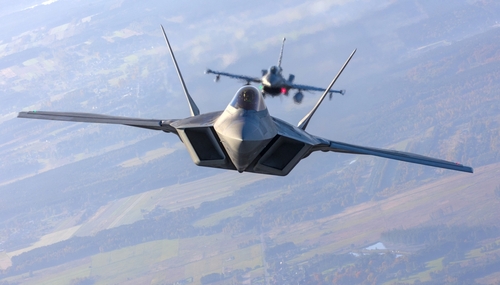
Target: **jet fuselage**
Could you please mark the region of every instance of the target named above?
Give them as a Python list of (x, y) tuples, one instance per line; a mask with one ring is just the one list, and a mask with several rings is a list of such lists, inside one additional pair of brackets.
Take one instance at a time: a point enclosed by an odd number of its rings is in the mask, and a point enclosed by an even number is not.
[(262, 90), (264, 94), (268, 94), (273, 96), (283, 94), (287, 95), (289, 88), (290, 90), (291, 84), (281, 75), (281, 68), (277, 66), (273, 66), (268, 69), (267, 73), (263, 75), (262, 80), (261, 78), (262, 84)]
[[(286, 175), (297, 164), (312, 145), (319, 142), (307, 135), (297, 136), (297, 132), (306, 133), (294, 127), (292, 132), (288, 133), (278, 130), (285, 129), (281, 126), (282, 122), (272, 117), (269, 113), (262, 95), (256, 87), (248, 85), (240, 88), (224, 111), (207, 114), (180, 120), (170, 124), (176, 129), (179, 136), (186, 146), (192, 159), (197, 165), (230, 169), (234, 169), (240, 172), (253, 172), (278, 175)], [(200, 125), (200, 121), (206, 122), (206, 126)]]

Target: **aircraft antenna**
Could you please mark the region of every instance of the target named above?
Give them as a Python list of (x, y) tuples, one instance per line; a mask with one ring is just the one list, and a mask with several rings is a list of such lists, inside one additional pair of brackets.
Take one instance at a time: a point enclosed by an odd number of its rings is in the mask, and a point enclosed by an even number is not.
[(354, 50), (350, 55), (337, 74), (331, 82), (318, 101), (311, 111), (299, 122), (298, 127), (299, 128), (303, 130), (305, 130), (311, 118), (328, 93), (336, 81), (355, 53), (357, 49), (354, 49)]
[(194, 101), (190, 95), (188, 91), (180, 70), (176, 61), (173, 51), (171, 47), (164, 29), (162, 25), (160, 25), (166, 42), (171, 56), (173, 61), (179, 78), (185, 94), (187, 99), (191, 114), (191, 116), (196, 116), (200, 114), (200, 112)]
[(281, 68), (281, 64), (283, 53), (284, 45), (286, 38), (284, 37), (283, 39), (281, 48), (278, 62), (278, 67)]

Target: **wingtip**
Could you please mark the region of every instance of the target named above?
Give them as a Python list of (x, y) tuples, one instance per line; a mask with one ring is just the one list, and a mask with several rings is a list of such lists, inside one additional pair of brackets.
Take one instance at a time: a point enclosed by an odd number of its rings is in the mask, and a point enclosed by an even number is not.
[(472, 167), (466, 166), (459, 163), (454, 163), (461, 168), (455, 170), (458, 170), (464, 172), (470, 173), (474, 173), (474, 171)]
[(455, 162), (456, 165), (460, 167), (460, 169), (457, 169), (464, 172), (473, 173), (474, 173), (473, 169), (472, 167), (463, 165), (457, 162)]
[(36, 110), (32, 110), (34, 111), (24, 111), (18, 112), (17, 117), (18, 118), (25, 118), (28, 114), (32, 113), (36, 113)]

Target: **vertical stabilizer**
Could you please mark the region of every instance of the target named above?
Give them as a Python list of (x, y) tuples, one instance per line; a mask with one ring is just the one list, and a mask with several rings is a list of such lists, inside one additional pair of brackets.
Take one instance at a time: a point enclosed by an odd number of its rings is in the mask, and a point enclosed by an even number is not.
[(278, 66), (281, 70), (281, 64), (283, 53), (284, 45), (286, 38), (283, 38), (283, 40), (280, 52), (278, 63)]
[(318, 101), (311, 111), (299, 122), (298, 127), (299, 128), (303, 130), (305, 130), (311, 118), (328, 93), (336, 81), (347, 65), (357, 50), (355, 49), (348, 58), (337, 74), (331, 82)]
[(183, 89), (187, 99), (191, 114), (191, 116), (195, 116), (200, 114), (200, 112), (194, 101), (188, 92), (186, 85), (184, 81), (181, 73), (175, 58), (173, 51), (171, 47), (164, 29), (162, 25), (161, 24), (161, 28), (168, 47), (171, 56), (174, 64)]

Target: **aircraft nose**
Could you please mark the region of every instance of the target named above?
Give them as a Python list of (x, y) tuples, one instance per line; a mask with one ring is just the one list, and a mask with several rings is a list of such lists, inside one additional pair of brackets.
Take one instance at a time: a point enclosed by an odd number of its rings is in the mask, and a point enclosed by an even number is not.
[(270, 74), (267, 74), (267, 75), (263, 77), (262, 82), (265, 85), (270, 86), (274, 83), (271, 81), (274, 81)]
[(219, 135), (228, 154), (238, 171), (242, 172), (249, 166), (270, 140), (262, 131), (257, 121), (250, 122), (234, 121), (229, 125), (227, 126), (223, 133)]

